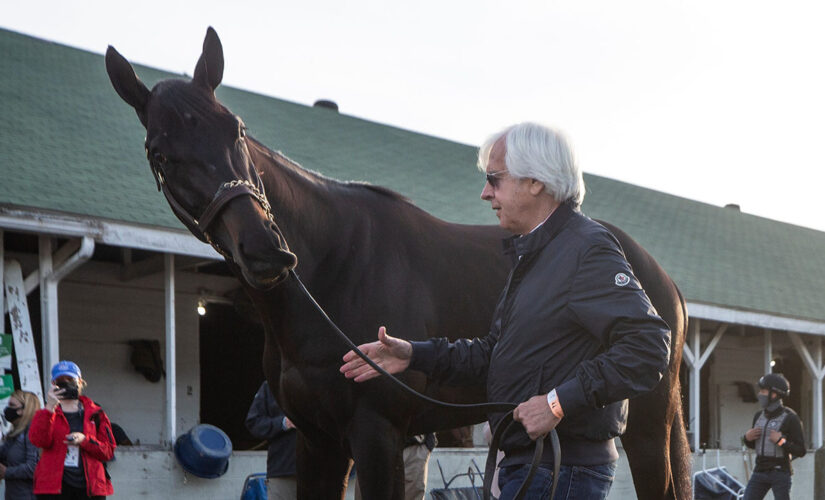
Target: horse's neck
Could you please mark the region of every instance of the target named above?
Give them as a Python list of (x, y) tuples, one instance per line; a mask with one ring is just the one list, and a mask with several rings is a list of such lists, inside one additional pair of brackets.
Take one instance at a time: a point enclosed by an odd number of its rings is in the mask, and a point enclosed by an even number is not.
[(270, 150), (257, 142), (251, 151), (256, 166), (262, 174), (262, 178), (275, 221), (284, 235), (290, 248), (298, 257), (302, 269), (310, 273), (319, 260), (319, 254), (326, 252), (332, 243), (329, 229), (340, 223), (335, 219), (340, 217), (340, 211), (332, 209), (333, 202), (328, 185), (331, 181), (304, 169), (281, 154)]

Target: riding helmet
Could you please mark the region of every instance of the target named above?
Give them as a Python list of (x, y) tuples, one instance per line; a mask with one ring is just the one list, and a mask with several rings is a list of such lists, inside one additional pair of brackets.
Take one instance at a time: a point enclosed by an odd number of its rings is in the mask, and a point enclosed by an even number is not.
[(782, 374), (776, 373), (769, 373), (759, 378), (758, 386), (762, 389), (768, 389), (779, 394), (780, 397), (787, 397), (790, 391), (789, 381)]

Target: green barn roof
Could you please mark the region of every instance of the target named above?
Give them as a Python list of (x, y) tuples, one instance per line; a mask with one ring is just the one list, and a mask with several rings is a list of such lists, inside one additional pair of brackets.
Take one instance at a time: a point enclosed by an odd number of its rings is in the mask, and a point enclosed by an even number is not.
[[(63, 213), (160, 228), (182, 229), (155, 186), (145, 158), (142, 144), (145, 133), (133, 111), (119, 99), (109, 83), (102, 56), (0, 29), (0, 206)], [(825, 233), (674, 196), (611, 179), (584, 174), (588, 192), (583, 209), (588, 215), (617, 224), (645, 246), (674, 278), (689, 301), (822, 322), (825, 318)], [(244, 120), (254, 137), (311, 169), (340, 180), (361, 180), (393, 188), (439, 218), (454, 222), (478, 224), (497, 222), (488, 205), (479, 199), (483, 178), (475, 169), (475, 147), (343, 115), (327, 109), (306, 106), (229, 87), (219, 87), (217, 97)], [(138, 74), (150, 87), (160, 79), (177, 76), (151, 68), (135, 66)]]

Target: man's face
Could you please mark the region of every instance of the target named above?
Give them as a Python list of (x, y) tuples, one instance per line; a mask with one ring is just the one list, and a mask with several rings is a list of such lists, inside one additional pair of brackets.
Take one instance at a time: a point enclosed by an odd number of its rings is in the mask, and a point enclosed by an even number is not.
[(480, 197), (491, 203), (491, 207), (496, 213), (501, 227), (515, 234), (526, 234), (533, 229), (532, 220), (529, 216), (534, 200), (528, 189), (529, 179), (516, 179), (509, 175), (505, 161), (506, 147), (506, 140), (503, 136), (495, 143), (491, 149), (486, 170), (488, 177)]

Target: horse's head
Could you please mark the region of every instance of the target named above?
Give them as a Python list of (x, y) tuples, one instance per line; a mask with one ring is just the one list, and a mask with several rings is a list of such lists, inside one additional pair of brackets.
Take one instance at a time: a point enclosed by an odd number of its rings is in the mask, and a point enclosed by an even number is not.
[(222, 45), (215, 31), (210, 26), (204, 41), (202, 54), (198, 60), (192, 81), (173, 79), (161, 81), (150, 91), (137, 77), (130, 63), (110, 45), (106, 54), (106, 68), (113, 86), (122, 99), (133, 107), (147, 132), (145, 146), (148, 159), (156, 180), (177, 217), (200, 239), (210, 243), (231, 262), (237, 265), (245, 281), (255, 288), (266, 289), (278, 283), (297, 264), (272, 216), (261, 179), (250, 157), (243, 121), (216, 100), (214, 91), (222, 79), (224, 63)]

